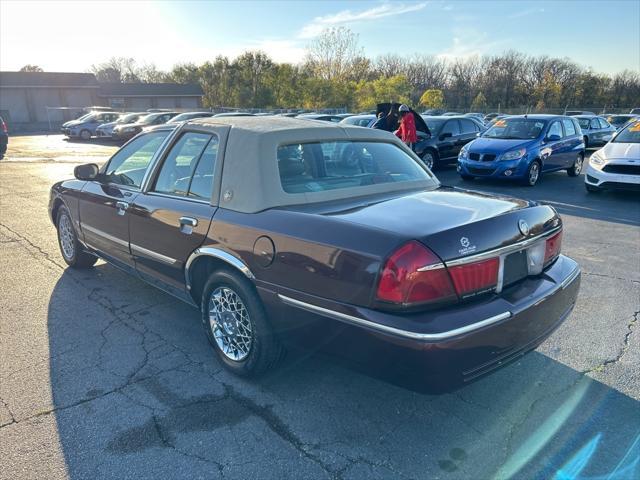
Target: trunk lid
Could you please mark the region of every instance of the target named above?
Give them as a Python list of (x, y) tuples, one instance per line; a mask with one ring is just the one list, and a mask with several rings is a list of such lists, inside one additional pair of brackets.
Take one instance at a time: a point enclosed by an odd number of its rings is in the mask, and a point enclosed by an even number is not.
[[(420, 191), (393, 198), (362, 202), (358, 205), (336, 205), (331, 209), (318, 212), (344, 221), (393, 232), (398, 235), (398, 244), (414, 239), (426, 245), (445, 262), (509, 245), (553, 229), (561, 223), (557, 215), (551, 207), (524, 200), (446, 187), (442, 187), (432, 191)], [(521, 221), (527, 222), (528, 230), (525, 235), (521, 228)]]

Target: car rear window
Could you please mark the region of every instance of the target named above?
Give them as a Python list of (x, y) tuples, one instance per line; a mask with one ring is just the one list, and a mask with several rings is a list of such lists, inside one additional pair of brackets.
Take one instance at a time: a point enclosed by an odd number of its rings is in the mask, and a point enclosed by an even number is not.
[(283, 145), (278, 148), (277, 155), (279, 173), (282, 187), (285, 192), (293, 194), (362, 187), (377, 184), (423, 180), (431, 180), (430, 175), (418, 162), (399, 147), (391, 143), (358, 141), (336, 141), (328, 142), (306, 143)]

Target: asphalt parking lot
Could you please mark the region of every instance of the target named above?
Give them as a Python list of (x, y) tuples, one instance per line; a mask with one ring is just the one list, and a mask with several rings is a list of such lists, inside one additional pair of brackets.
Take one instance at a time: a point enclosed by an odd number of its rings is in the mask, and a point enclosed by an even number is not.
[(198, 311), (102, 262), (83, 272), (65, 268), (47, 212), (48, 189), (55, 180), (71, 177), (74, 165), (88, 161), (103, 162), (117, 147), (104, 142), (68, 142), (54, 135), (11, 138), (6, 159), (0, 162), (0, 255), (3, 292), (0, 298), (0, 479), (46, 478), (216, 478), (455, 479), (536, 478), (625, 480), (640, 477), (640, 196), (624, 193), (587, 194), (581, 178), (570, 178), (564, 173), (547, 174), (535, 188), (484, 181), (462, 182), (452, 167), (436, 172), (443, 183), (548, 202), (562, 214), (565, 225), (563, 252), (579, 262), (583, 271), (580, 299), (572, 315), (540, 348), (513, 364), (452, 394), (430, 395), (369, 372), (351, 370), (323, 351), (289, 356), (277, 371), (254, 383), (241, 380), (221, 369), (201, 329)]

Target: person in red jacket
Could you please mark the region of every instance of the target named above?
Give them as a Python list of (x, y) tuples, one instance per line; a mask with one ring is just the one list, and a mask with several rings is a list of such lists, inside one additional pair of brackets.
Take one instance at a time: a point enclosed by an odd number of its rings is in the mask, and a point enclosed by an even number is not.
[(399, 108), (400, 120), (400, 125), (396, 133), (399, 138), (411, 148), (413, 149), (413, 144), (417, 142), (417, 136), (414, 115), (406, 105), (402, 104)]

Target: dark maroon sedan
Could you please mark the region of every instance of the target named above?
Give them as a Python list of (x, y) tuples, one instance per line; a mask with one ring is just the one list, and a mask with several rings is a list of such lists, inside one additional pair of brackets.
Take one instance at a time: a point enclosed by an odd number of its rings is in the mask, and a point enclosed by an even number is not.
[(76, 179), (55, 184), (51, 189), (50, 214), (57, 229), (63, 258), (71, 267), (90, 267), (99, 257), (200, 308), (204, 329), (223, 364), (240, 375), (257, 375), (276, 364), (287, 342), (342, 342), (344, 355), (355, 354), (362, 360), (396, 366), (427, 382), (461, 383), (476, 378), (535, 348), (568, 316), (577, 298), (581, 271), (574, 261), (560, 254), (563, 223), (554, 209), (537, 203), (444, 187), (408, 148), (391, 134), (377, 130), (276, 117), (207, 118), (142, 133), (125, 145), (101, 168), (91, 164), (75, 168)]

